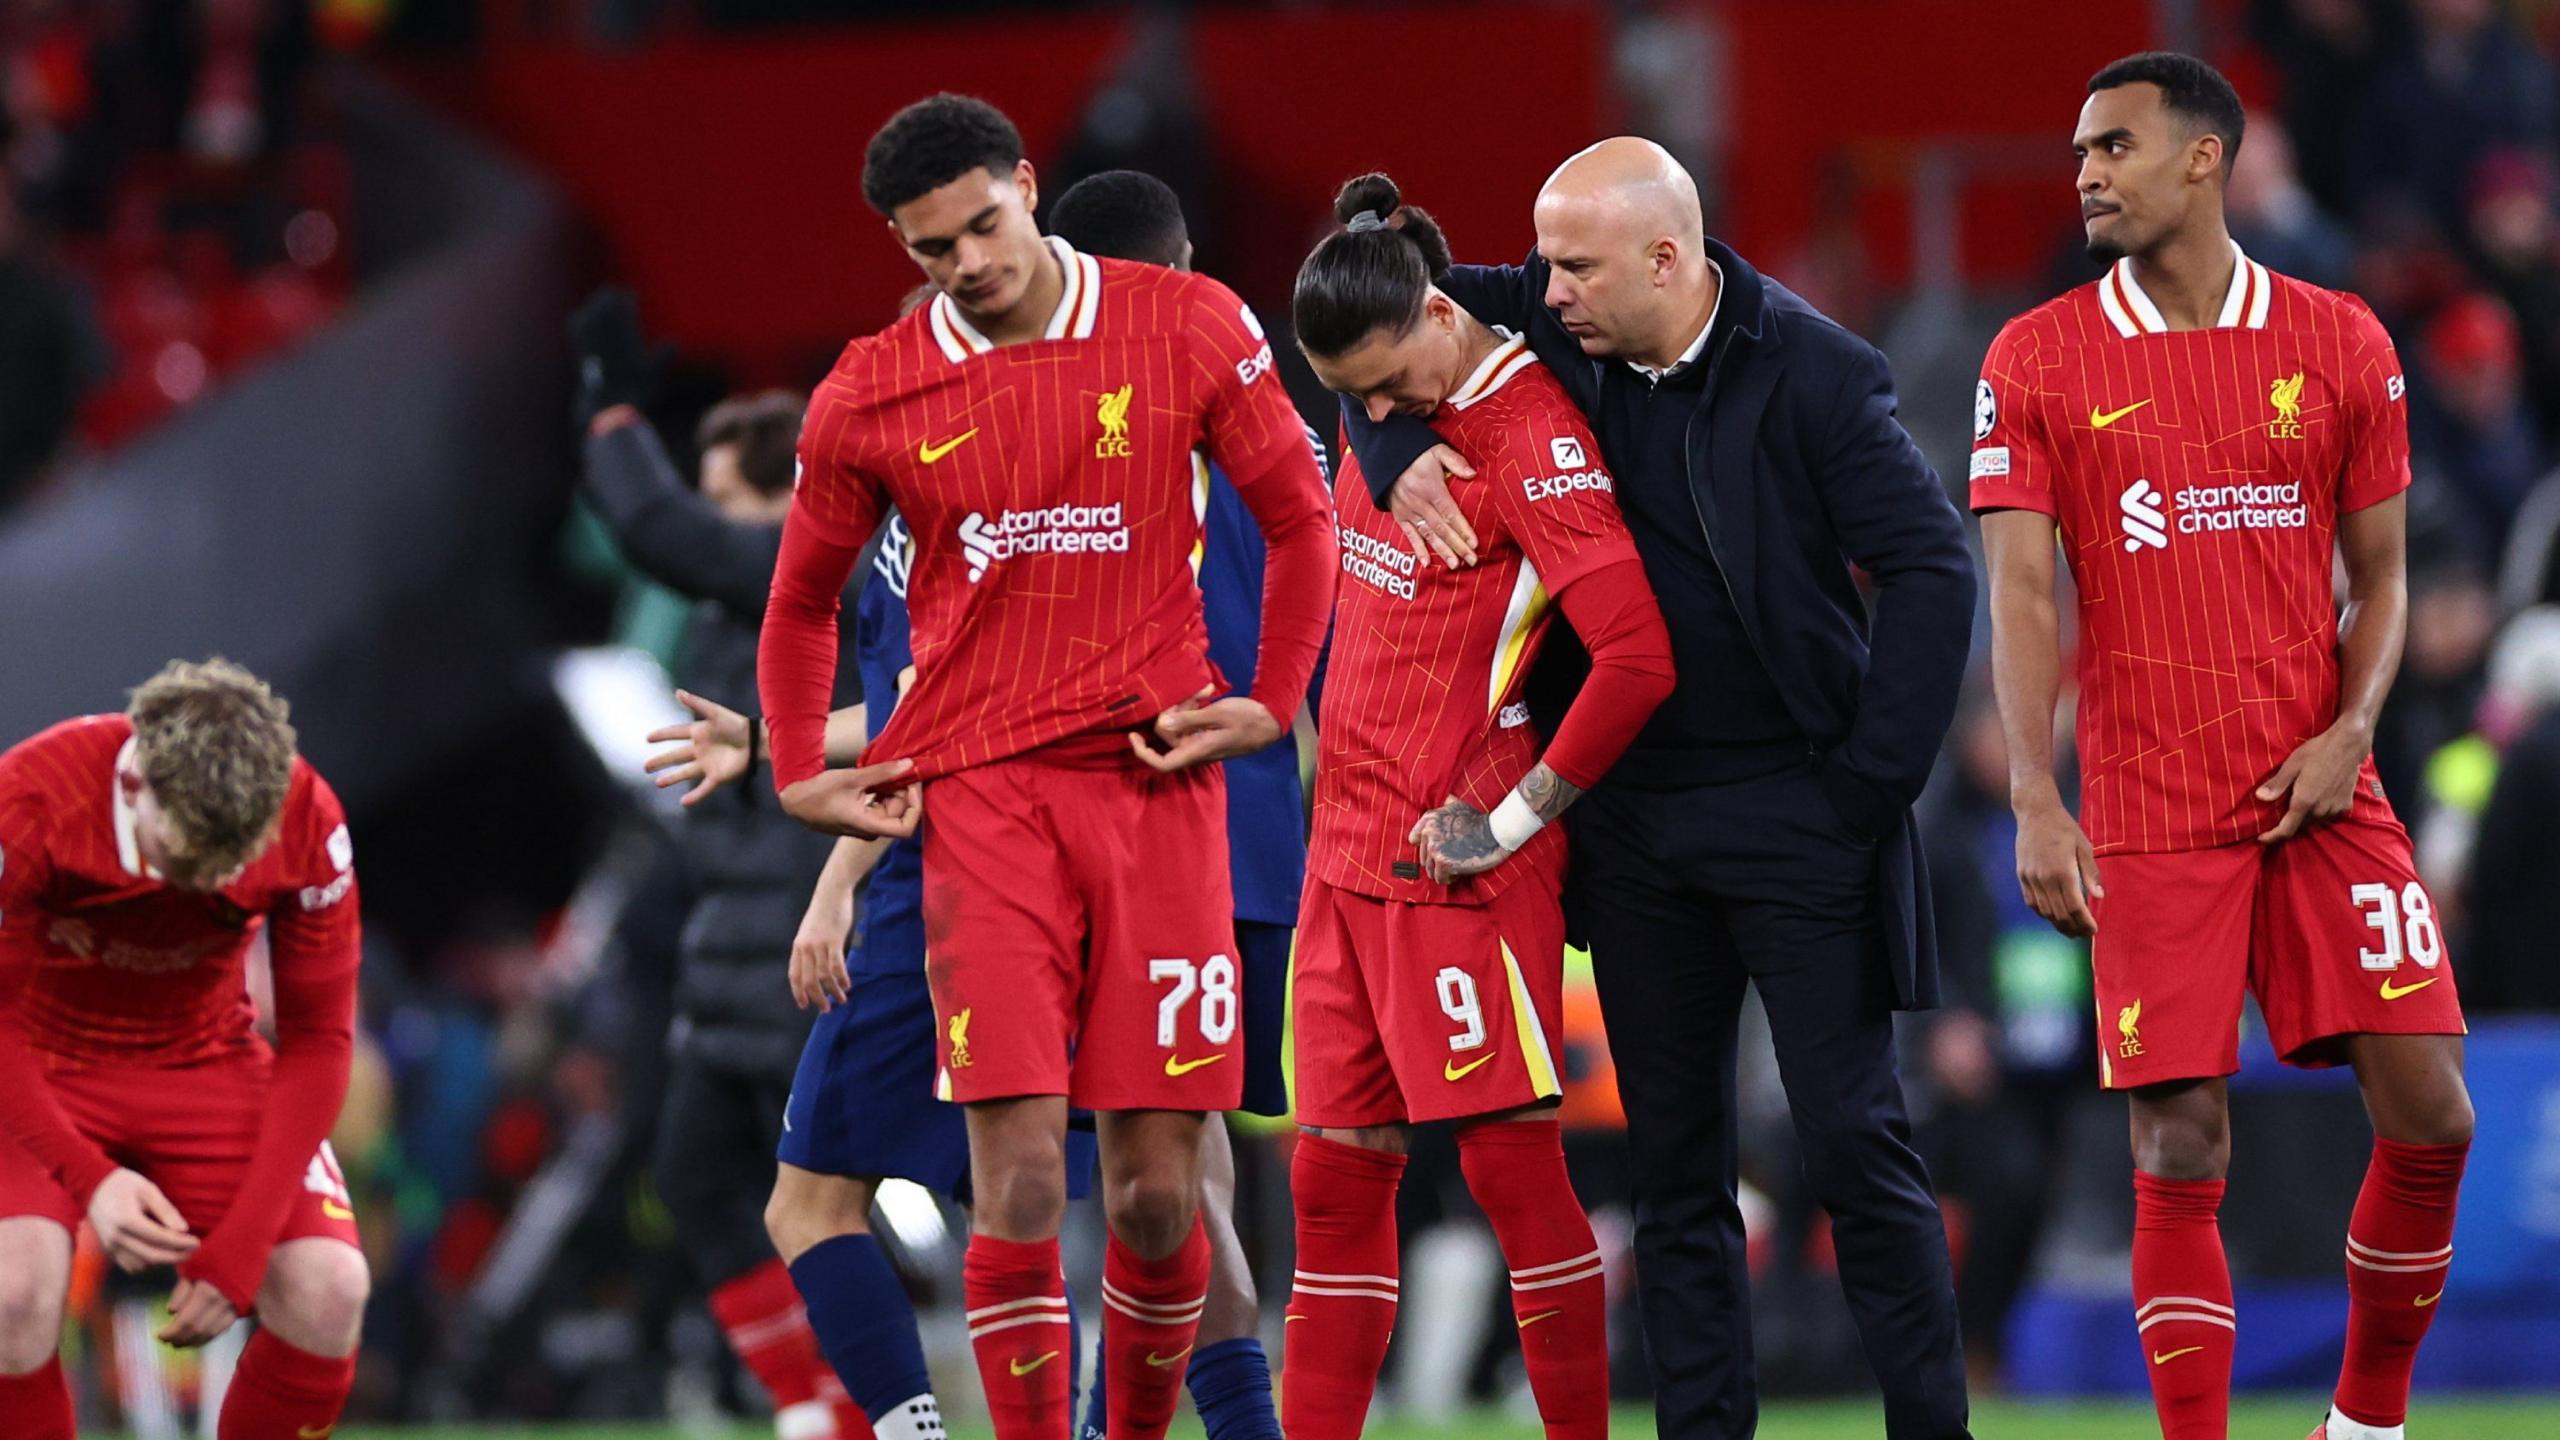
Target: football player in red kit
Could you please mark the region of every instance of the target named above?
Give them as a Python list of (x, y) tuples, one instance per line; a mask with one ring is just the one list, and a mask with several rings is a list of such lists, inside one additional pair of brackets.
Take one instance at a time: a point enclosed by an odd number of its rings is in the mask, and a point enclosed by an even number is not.
[[(1608, 770), (1673, 686), (1670, 641), (1586, 420), (1522, 340), (1495, 334), (1431, 285), (1450, 262), (1438, 227), (1379, 174), (1346, 185), (1336, 209), (1344, 224), (1301, 267), (1292, 304), (1299, 342), (1323, 382), (1382, 417), (1393, 409), (1424, 416), (1475, 465), (1475, 479), (1451, 482), (1483, 560), (1466, 570), (1421, 565), (1356, 476), (1337, 485), (1342, 564), (1292, 992), (1300, 1136), (1291, 1165), (1297, 1254), (1282, 1373), (1284, 1427), (1293, 1440), (1352, 1440), (1362, 1431), (1400, 1292), (1395, 1197), (1414, 1122), (1454, 1120), (1464, 1177), (1503, 1249), (1527, 1372), (1550, 1440), (1605, 1440), (1609, 1423), (1602, 1259), (1565, 1169), (1559, 1126), (1564, 834), (1548, 824)], [(1592, 656), (1592, 670), (1541, 755), (1521, 683), (1559, 605)]]
[[(2255, 993), (2278, 1054), (2290, 1064), (2353, 1066), (2377, 1135), (2344, 1247), (2350, 1304), (2344, 1370), (2321, 1430), (2328, 1440), (2399, 1440), (2415, 1353), (2444, 1289), (2472, 1111), (2461, 1075), (2463, 1020), (2434, 907), (2369, 757), (2374, 724), (2400, 661), (2405, 624), (2406, 417), (2402, 374), (2389, 337), (2361, 300), (2272, 273), (2240, 252), (2224, 225), (2223, 188), (2242, 141), (2243, 110), (2224, 77), (2193, 57), (2151, 53), (2115, 63), (2093, 78), (2076, 134), (2082, 219), (2104, 277), (2010, 321), (1992, 345), (1977, 392), (1970, 482), (1992, 573), (1997, 688), (2010, 748), (2020, 882), (2027, 901), (2066, 934), (2093, 936), (2102, 1081), (2130, 1098), (2137, 1199), (2132, 1265), (2136, 1327), (2168, 1440), (2223, 1440), (2237, 1320), (2216, 1218), (2231, 1146), (2224, 1077), (2236, 1070), (2243, 991)], [(2057, 542), (2079, 592), (2081, 821), (2067, 811), (2053, 781), (2051, 729), (2058, 688)], [(2344, 557), (2345, 617), (2332, 597), (2333, 554)]]
[[(850, 345), (813, 396), (757, 668), (778, 785), (790, 813), (837, 834), (922, 835), (927, 973), (939, 1030), (938, 1090), (966, 1106), (976, 1210), (963, 1282), (972, 1338), (999, 1440), (1061, 1440), (1069, 1426), (1068, 1320), (1056, 1240), (1066, 1198), (1062, 1145), (1069, 1103), (1097, 1111), (1107, 1214), (1104, 1357), (1112, 1440), (1153, 1440), (1170, 1423), (1204, 1301), (1209, 1257), (1198, 1214), (1202, 1114), (1239, 1103), (1242, 1069), (1222, 777), (1211, 762), (1279, 740), (1301, 703), (1330, 612), (1335, 556), (1322, 478), (1257, 320), (1229, 289), (1199, 274), (1096, 258), (1037, 234), (1036, 179), (1012, 124), (985, 102), (944, 94), (903, 109), (870, 142), (864, 194), (941, 293), (895, 326)], [(909, 590), (917, 680), (854, 770), (823, 769), (839, 592), (863, 544), (892, 504), (915, 539)], [(1220, 698), (1189, 554), (1199, 539), (1191, 453), (1202, 448), (1227, 474), (1268, 540), (1263, 625), (1252, 692)]]
[[(351, 840), (336, 797), (297, 753), (285, 703), (245, 670), (217, 661), (172, 664), (137, 690), (126, 713), (71, 719), (0, 753), (0, 1432), (16, 1440), (65, 1440), (74, 1433), (70, 1398), (57, 1357), (75, 1228), (85, 1216), (109, 1255), (128, 1272), (172, 1264), (179, 1275), (163, 1340), (198, 1346), (252, 1313), (260, 1322), (236, 1369), (218, 1422), (220, 1440), (307, 1440), (330, 1433), (351, 1385), (368, 1277), (344, 1183), (326, 1141), (349, 1084), (360, 929)], [(259, 1037), (243, 972), (250, 941), (263, 928), (271, 955), (276, 1043)]]

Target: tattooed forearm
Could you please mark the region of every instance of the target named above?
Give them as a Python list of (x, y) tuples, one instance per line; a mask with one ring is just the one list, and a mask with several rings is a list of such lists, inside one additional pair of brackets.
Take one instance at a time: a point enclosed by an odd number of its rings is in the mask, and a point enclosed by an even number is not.
[(1583, 792), (1557, 775), (1541, 761), (1516, 787), (1517, 791), (1542, 821), (1553, 821), (1575, 802)]

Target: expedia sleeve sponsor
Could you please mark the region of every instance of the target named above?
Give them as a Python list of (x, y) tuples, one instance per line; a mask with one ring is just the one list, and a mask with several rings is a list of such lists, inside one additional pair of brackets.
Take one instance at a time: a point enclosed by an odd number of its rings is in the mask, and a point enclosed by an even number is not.
[(1376, 589), (1408, 601), (1415, 599), (1417, 562), (1409, 551), (1346, 526), (1338, 526), (1342, 569), (1345, 574), (1362, 581)]
[(1614, 489), (1613, 478), (1605, 469), (1591, 468), (1547, 477), (1529, 477), (1522, 481), (1524, 496), (1531, 502), (1562, 498), (1576, 492), (1589, 491), (1612, 493)]

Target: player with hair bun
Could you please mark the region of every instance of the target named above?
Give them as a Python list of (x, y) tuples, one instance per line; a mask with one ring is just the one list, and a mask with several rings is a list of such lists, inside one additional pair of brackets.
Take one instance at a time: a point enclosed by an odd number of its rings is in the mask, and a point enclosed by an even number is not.
[[(1370, 413), (1426, 416), (1476, 469), (1449, 487), (1478, 538), (1479, 565), (1451, 570), (1420, 564), (1356, 479), (1336, 487), (1342, 561), (1293, 989), (1300, 1137), (1292, 1159), (1297, 1258), (1282, 1374), (1284, 1427), (1293, 1440), (1349, 1440), (1360, 1433), (1392, 1329), (1399, 1291), (1395, 1197), (1415, 1122), (1454, 1121), (1466, 1185), (1492, 1224), (1507, 1264), (1526, 1369), (1550, 1438), (1601, 1440), (1608, 1426), (1604, 1279), (1595, 1239), (1567, 1175), (1556, 1113), (1562, 1081), (1553, 1040), (1562, 1017), (1564, 832), (1550, 823), (1608, 770), (1673, 685), (1670, 641), (1587, 422), (1521, 339), (1497, 335), (1432, 285), (1450, 258), (1437, 224), (1380, 174), (1347, 183), (1335, 204), (1342, 225), (1301, 266), (1292, 305), (1299, 341), (1320, 379)], [(1592, 672), (1542, 753), (1520, 697), (1522, 683), (1559, 606), (1592, 656)]]

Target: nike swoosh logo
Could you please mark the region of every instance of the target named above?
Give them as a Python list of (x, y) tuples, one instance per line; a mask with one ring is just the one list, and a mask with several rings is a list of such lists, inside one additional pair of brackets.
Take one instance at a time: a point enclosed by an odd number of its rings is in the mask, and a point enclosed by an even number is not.
[(920, 441), (917, 456), (923, 464), (932, 465), (975, 436), (979, 432), (976, 426), (940, 444)]
[(1165, 1061), (1164, 1072), (1168, 1077), (1177, 1077), (1226, 1058), (1225, 1054), (1216, 1054), (1194, 1060), (1184, 1061), (1175, 1056), (1168, 1056)]
[(1495, 1054), (1487, 1054), (1463, 1066), (1456, 1065), (1454, 1059), (1444, 1062), (1444, 1079), (1450, 1082), (1455, 1082), (1496, 1058)]
[[(333, 1200), (324, 1198), (321, 1203), (321, 1210), (325, 1217), (334, 1220), (353, 1220), (355, 1216), (353, 1211)], [(317, 1440), (317, 1437), (310, 1437), (310, 1440)]]
[(2423, 1308), (2432, 1305), (2441, 1298), (2445, 1292), (2440, 1290), (2433, 1295), (2426, 1295), (2415, 1298), (2413, 1302), (2415, 1307)]
[(2104, 429), (2153, 402), (2146, 398), (2133, 404), (2111, 412), (2103, 412), (2093, 405), (2090, 418), (2093, 428)]
[(1010, 1372), (1015, 1377), (1025, 1376), (1037, 1370), (1058, 1356), (1059, 1351), (1053, 1349), (1026, 1363), (1019, 1359), (1009, 1361)]
[(2395, 1000), (2433, 984), (2440, 978), (2432, 976), (2409, 985), (2397, 987), (2389, 980), (2383, 982), (2379, 991), (2381, 998), (2387, 1001)]
[(334, 1433), (335, 1423), (318, 1427), (308, 1426), (299, 1427), (296, 1432), (300, 1440), (326, 1440)]
[(2156, 1366), (2186, 1355), (2200, 1351), (2206, 1347), (2200, 1345), (2164, 1352), (2154, 1352), (2151, 1357), (2152, 1363)]
[(1313, 1317), (1301, 1314), (1288, 1314), (1284, 1320), (1284, 1325), (1290, 1323), (1296, 1323)]
[(1518, 1320), (1516, 1328), (1524, 1330), (1530, 1326), (1562, 1313), (1560, 1309), (1553, 1309)]
[(1187, 1345), (1170, 1356), (1161, 1356), (1151, 1350), (1146, 1357), (1146, 1363), (1152, 1367), (1163, 1367), (1177, 1363), (1190, 1353), (1194, 1346)]

